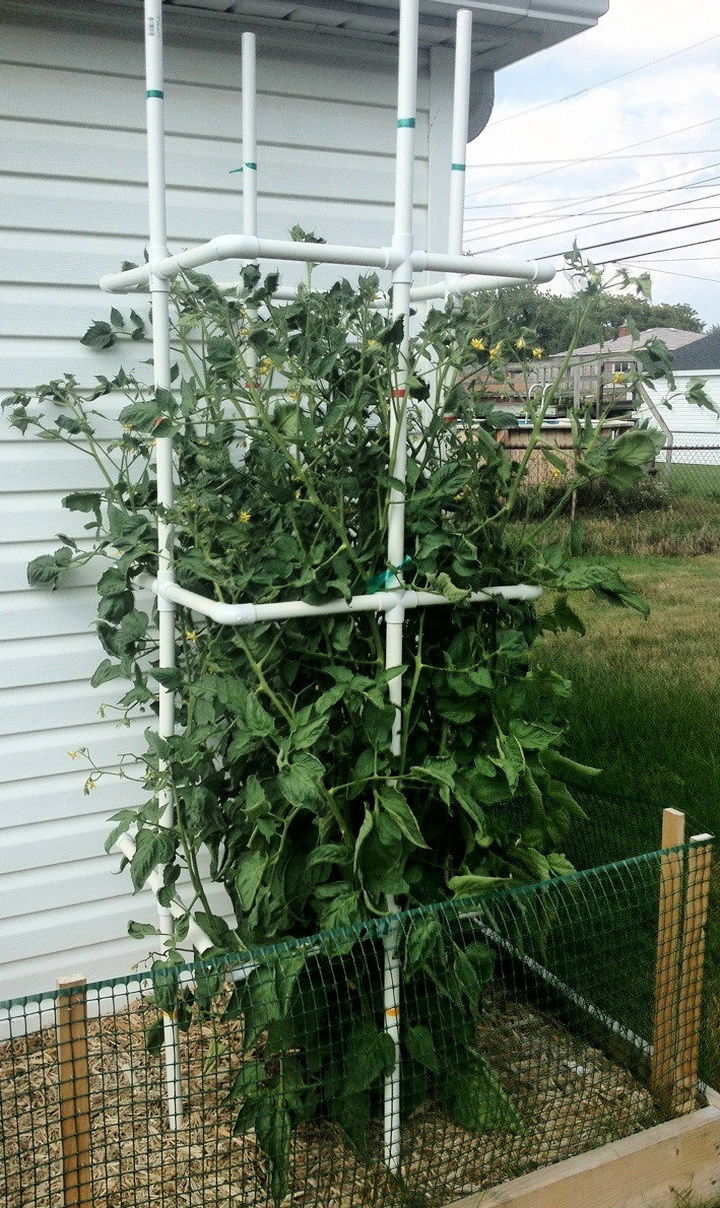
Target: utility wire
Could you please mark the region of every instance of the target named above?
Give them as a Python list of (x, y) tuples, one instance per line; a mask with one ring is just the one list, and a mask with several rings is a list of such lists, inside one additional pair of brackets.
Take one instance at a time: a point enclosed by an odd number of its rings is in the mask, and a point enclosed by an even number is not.
[[(528, 229), (528, 225), (536, 217), (541, 219), (550, 213), (560, 218), (572, 216), (562, 204), (558, 202), (551, 211), (537, 211), (533, 214), (507, 216), (503, 218), (492, 218), (488, 220), (491, 225), (488, 234), (507, 234), (507, 222), (521, 223), (514, 229), (518, 232)], [(604, 212), (623, 204), (631, 205), (653, 198), (677, 192), (685, 192), (691, 187), (688, 183), (656, 189), (647, 189), (628, 198), (622, 197), (618, 200), (596, 208), (580, 212), (580, 215)], [(703, 188), (711, 188), (720, 181), (720, 174), (705, 178)], [(483, 218), (469, 218), (468, 226), (484, 222)], [(691, 201), (705, 201), (705, 195), (700, 194)], [(616, 196), (625, 191), (620, 189), (615, 191)], [(599, 196), (607, 199), (607, 192)]]
[(491, 123), (492, 128), (546, 108), (561, 104), (589, 93), (616, 81), (621, 80), (646, 69), (660, 64), (718, 39), (720, 34), (716, 34), (702, 40), (681, 48), (662, 57), (650, 60), (619, 74), (600, 81), (588, 87), (552, 100), (543, 102), (499, 119)]
[[(612, 152), (569, 160), (561, 157), (547, 159), (515, 161), (492, 161), (467, 166), (469, 170), (483, 170), (509, 167), (546, 165), (555, 164), (574, 167), (601, 160), (606, 161), (634, 160), (638, 158), (650, 158), (655, 159), (706, 154), (714, 154), (720, 152), (720, 148), (700, 148), (684, 150), (671, 150), (656, 152), (639, 152), (632, 154), (616, 154)], [(630, 147), (638, 146), (656, 140), (652, 138), (628, 145)], [(672, 136), (668, 133), (654, 136), (658, 139)], [(711, 120), (720, 122), (720, 116)], [(546, 175), (539, 172), (537, 176)], [(687, 127), (692, 130), (697, 127)]]
[[(542, 237), (536, 234), (520, 238), (515, 237), (514, 233), (510, 231), (511, 239), (509, 243), (481, 248), (483, 253), (494, 252), (512, 246), (522, 245)], [(656, 207), (648, 211), (639, 211), (640, 215), (645, 217), (679, 208), (690, 203), (674, 202), (667, 205)], [(611, 213), (606, 217), (593, 222), (584, 224), (584, 230), (588, 230), (601, 225), (607, 225), (615, 221), (620, 215)], [(558, 237), (566, 233), (575, 233), (575, 226), (547, 233), (547, 237), (552, 238)], [(720, 190), (708, 198), (720, 197)], [(720, 207), (710, 207), (717, 211)], [(714, 218), (704, 221), (713, 222)]]
[(705, 282), (720, 284), (720, 278), (712, 278), (696, 274), (692, 274), (679, 272), (674, 272), (658, 268), (653, 265), (637, 264), (627, 264), (631, 268), (636, 267), (644, 269), (652, 273), (656, 272), (670, 276), (697, 280)]
[(624, 256), (614, 257), (603, 262), (594, 262), (597, 267), (603, 267), (607, 265), (622, 262), (639, 260), (645, 257), (651, 257), (657, 254), (662, 254), (668, 251), (681, 250), (690, 247), (695, 247), (717, 242), (720, 236), (715, 236), (711, 238), (689, 242), (644, 252), (634, 253)]
[[(579, 202), (596, 200), (604, 197), (608, 194), (604, 192), (599, 194), (589, 195), (573, 195), (562, 200), (546, 197), (496, 203), (479, 203), (475, 205), (471, 204), (465, 207), (466, 211), (493, 209), (506, 209), (514, 206), (535, 204), (544, 205), (554, 200), (563, 206)], [(614, 194), (635, 193), (644, 190), (649, 186), (667, 180), (673, 180), (680, 176), (690, 175), (709, 170), (720, 165), (719, 161), (700, 168), (685, 169), (673, 174), (656, 178), (614, 190)], [(690, 182), (686, 185), (674, 187), (676, 188), (688, 188), (703, 187), (703, 182)], [(532, 218), (533, 214), (519, 217)], [(505, 221), (499, 218), (491, 221)], [(661, 192), (673, 190), (657, 190)]]
[[(616, 153), (624, 152), (649, 143), (680, 134), (720, 121), (718, 116), (709, 119), (657, 135), (615, 148), (608, 152), (599, 155), (561, 161), (561, 166), (572, 166), (601, 161), (610, 158), (617, 157)], [(559, 171), (558, 167), (548, 168), (541, 172), (504, 182), (496, 186), (490, 186), (490, 191), (495, 192)], [(700, 149), (694, 154), (716, 153), (716, 149)], [(485, 170), (486, 165), (468, 165), (473, 170)]]
[[(600, 242), (594, 245), (588, 245), (579, 249), (582, 253), (600, 248), (651, 238), (658, 235), (700, 227), (720, 222), (720, 218), (701, 220), (694, 223), (683, 224), (675, 227), (663, 228), (654, 231), (622, 237), (614, 240)], [(536, 257), (544, 259), (563, 255), (571, 249), (564, 249), (542, 254)], [(672, 249), (657, 249), (661, 250), (674, 250)]]

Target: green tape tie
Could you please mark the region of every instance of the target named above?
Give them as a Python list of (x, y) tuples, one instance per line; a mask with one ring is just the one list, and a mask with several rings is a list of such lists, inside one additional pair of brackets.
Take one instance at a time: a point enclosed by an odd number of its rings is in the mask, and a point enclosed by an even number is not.
[(246, 161), (244, 166), (249, 169), (253, 170), (257, 170), (257, 164), (254, 162), (250, 161)]
[(398, 568), (389, 568), (379, 573), (366, 582), (366, 590), (369, 594), (373, 594), (389, 586), (402, 570), (408, 566), (414, 564), (412, 558), (407, 554)]
[(147, 90), (146, 95), (147, 98), (151, 98), (164, 99), (164, 93), (162, 90), (153, 89)]
[(407, 118), (402, 118), (398, 119), (397, 124), (398, 128), (415, 128), (415, 118), (409, 117)]
[(229, 174), (240, 173), (244, 172), (243, 171), (243, 167), (242, 166), (229, 170)]
[(465, 171), (466, 167), (465, 163), (452, 163), (450, 168), (454, 171)]

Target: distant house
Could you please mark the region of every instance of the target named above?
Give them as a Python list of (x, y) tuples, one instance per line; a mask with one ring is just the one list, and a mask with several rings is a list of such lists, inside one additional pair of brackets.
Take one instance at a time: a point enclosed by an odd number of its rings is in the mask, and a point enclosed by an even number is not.
[(638, 415), (664, 430), (666, 437), (666, 453), (661, 455), (669, 464), (681, 466), (705, 465), (720, 466), (720, 415), (687, 400), (684, 395), (696, 382), (703, 385), (705, 395), (720, 409), (720, 331), (703, 336), (693, 336), (692, 341), (677, 349), (672, 358), (672, 366), (675, 385), (674, 390), (665, 378), (659, 379), (650, 390), (644, 390)]
[[(624, 379), (637, 368), (636, 352), (655, 339), (661, 341), (672, 351), (680, 350), (703, 339), (701, 334), (680, 329), (659, 327), (647, 329), (635, 339), (627, 326), (621, 326), (615, 339), (580, 347), (575, 350), (559, 393), (565, 409), (574, 406), (593, 404), (597, 416), (609, 406), (613, 415), (627, 414), (636, 408), (637, 400)], [(537, 381), (542, 387), (554, 379), (566, 353), (561, 352), (550, 356), (538, 366)]]

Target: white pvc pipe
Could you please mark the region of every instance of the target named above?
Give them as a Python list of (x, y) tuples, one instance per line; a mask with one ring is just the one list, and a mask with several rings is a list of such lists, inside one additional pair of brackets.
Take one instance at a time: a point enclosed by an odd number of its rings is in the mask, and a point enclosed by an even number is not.
[(220, 235), (202, 244), (173, 256), (166, 255), (159, 259), (123, 272), (105, 275), (100, 281), (101, 288), (107, 292), (125, 292), (146, 283), (150, 272), (170, 280), (186, 269), (192, 269), (227, 259), (257, 260), (264, 259), (306, 263), (322, 263), (393, 269), (400, 261), (400, 256), (389, 248), (367, 248), (363, 246), (307, 243), (288, 240), (261, 239), (239, 234)]
[[(243, 166), (243, 233), (247, 236), (257, 236), (257, 150), (256, 117), (256, 39), (253, 33), (242, 33), (242, 112)], [(258, 360), (257, 350), (249, 344), (244, 353), (251, 380), (255, 378), (255, 370)], [(247, 421), (254, 421), (257, 409), (250, 403), (243, 408)], [(254, 314), (248, 318), (255, 319)]]
[(538, 281), (548, 269), (544, 262), (521, 260), (510, 257), (495, 257), (487, 255), (461, 256), (418, 250), (412, 253), (412, 263), (414, 271), (419, 272), (435, 271), (439, 272), (463, 274), (473, 273), (482, 276), (496, 275), (501, 277), (514, 278), (520, 281)]
[[(167, 255), (164, 144), (164, 88), (162, 22), (162, 0), (145, 0), (146, 105), (149, 237), (149, 256), (152, 264)], [(167, 281), (151, 270), (146, 274), (151, 296), (154, 386), (168, 391), (171, 386), (169, 295)], [(182, 1124), (183, 1115), (179, 1041), (177, 1024), (166, 1016), (164, 1020), (164, 1053), (169, 1123), (171, 1130), (177, 1130)], [(159, 436), (155, 446), (158, 507), (164, 510), (173, 506), (172, 440), (170, 436)], [(158, 595), (159, 627), (159, 667), (172, 668), (175, 664), (174, 605), (165, 597)], [(173, 570), (172, 550), (173, 534), (167, 522), (158, 518), (158, 583), (163, 584), (172, 580)], [(163, 739), (172, 736), (174, 729), (174, 693), (160, 684), (158, 694), (158, 733)], [(160, 824), (169, 830), (174, 825), (173, 791), (167, 786), (159, 791)], [(172, 946), (174, 933), (172, 912), (158, 903), (159, 928), (168, 946)]]
[[(293, 262), (336, 264), (397, 270), (407, 258), (403, 249), (396, 245), (391, 248), (370, 248), (352, 245), (310, 244), (293, 241), (265, 239), (244, 235), (231, 234), (218, 236), (203, 244), (172, 256), (165, 255), (156, 259), (151, 255), (148, 263), (126, 271), (102, 276), (100, 286), (104, 291), (122, 293), (147, 284), (149, 276), (154, 275), (169, 281), (184, 270), (197, 268), (226, 259), (267, 259)], [(413, 272), (435, 271), (445, 273), (492, 275), (524, 281), (549, 280), (543, 275), (550, 270), (542, 262), (526, 261), (506, 257), (480, 256), (454, 256), (435, 252), (413, 251), (409, 257)]]
[[(149, 587), (163, 597), (221, 624), (243, 626), (274, 621), (342, 614), (347, 615), (363, 612), (397, 613), (423, 607), (450, 606), (450, 600), (438, 593), (410, 589), (379, 592), (354, 596), (348, 601), (340, 599), (319, 605), (312, 605), (300, 600), (293, 600), (257, 605), (252, 603), (232, 604), (218, 601), (183, 588), (174, 582), (159, 583), (153, 579)], [(498, 598), (511, 601), (532, 601), (541, 597), (543, 589), (537, 586), (522, 584), (518, 585), (490, 587), (469, 594), (465, 603), (470, 604), (483, 604)]]
[(469, 118), (473, 13), (468, 9), (461, 9), (457, 11), (456, 24), (453, 111), (450, 176), (450, 188), (448, 222), (448, 254), (461, 256), (463, 241), (467, 137)]
[(257, 235), (257, 151), (256, 128), (256, 39), (254, 33), (242, 33), (242, 142), (243, 164), (243, 230), (245, 235)]
[[(387, 560), (390, 567), (400, 568), (404, 562), (405, 542), (405, 484), (407, 476), (407, 415), (410, 356), (410, 293), (413, 277), (413, 186), (414, 180), (419, 0), (400, 0), (394, 214), (392, 248), (398, 259), (393, 271), (392, 317), (403, 321), (403, 334), (398, 349), (398, 372), (390, 408), (389, 441), (389, 466), (393, 484), (389, 490)], [(400, 1018), (401, 1002), (400, 987), (401, 971), (396, 924), (392, 923), (384, 941), (384, 1030), (394, 1047), (394, 1066), (385, 1079), (383, 1095), (384, 1160), (391, 1174), (398, 1175), (401, 1167), (401, 1136), (400, 1103), (401, 1083)], [(401, 602), (386, 613), (385, 664), (387, 670), (402, 664), (405, 605)], [(399, 672), (388, 684), (389, 697), (394, 709), (391, 743), (392, 756), (399, 758), (401, 751), (403, 683)], [(393, 897), (388, 895), (386, 899), (388, 912), (396, 913), (398, 908)], [(390, 582), (399, 585), (399, 570)]]

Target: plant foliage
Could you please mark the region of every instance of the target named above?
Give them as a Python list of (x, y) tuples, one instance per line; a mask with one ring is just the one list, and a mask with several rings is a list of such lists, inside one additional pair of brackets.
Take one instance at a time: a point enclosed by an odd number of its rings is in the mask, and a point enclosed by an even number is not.
[[(59, 550), (30, 564), (30, 583), (47, 590), (89, 559), (99, 563), (97, 632), (105, 652), (92, 683), (113, 685), (125, 719), (154, 709), (157, 685), (178, 693), (176, 734), (162, 739), (151, 721), (142, 754), (124, 761), (120, 775), (139, 778), (141, 804), (116, 814), (108, 849), (127, 831), (135, 837), (129, 875), (139, 891), (157, 866), (164, 870), (160, 901), (175, 910), (175, 936), (164, 962), (179, 960), (192, 919), (220, 956), (272, 941), (350, 925), (392, 909), (485, 892), (501, 882), (540, 880), (568, 871), (562, 845), (578, 808), (569, 785), (593, 772), (564, 753), (558, 706), (569, 690), (562, 676), (535, 666), (531, 649), (542, 628), (582, 628), (567, 596), (583, 589), (643, 611), (644, 603), (608, 566), (573, 563), (569, 548), (519, 536), (511, 522), (531, 456), (555, 458), (540, 429), (553, 392), (528, 408), (533, 427), (526, 457), (514, 463), (497, 434), (508, 422), (482, 391), (483, 379), (501, 374), (504, 357), (532, 359), (533, 332), (523, 327), (496, 341), (475, 308), (431, 310), (412, 343), (405, 565), (387, 565), (390, 427), (403, 325), (373, 304), (379, 284), (373, 275), (320, 292), (308, 284), (291, 303), (276, 300), (277, 277), (244, 268), (237, 292), (221, 292), (206, 275), (189, 274), (175, 283), (171, 299), (177, 360), (173, 391), (153, 390), (124, 371), (87, 392), (68, 376), (5, 401), (17, 429), (84, 449), (100, 467), (102, 488), (68, 494), (63, 505), (86, 516), (87, 541), (61, 536)], [(378, 983), (358, 984), (325, 1047), (294, 1049), (294, 1016), (318, 967), (295, 956), (289, 963), (258, 967), (236, 989), (227, 1010), (244, 1015), (248, 1043), (265, 1038), (263, 1059), (235, 1079), (239, 1130), (254, 1126), (276, 1203), (284, 1194), (291, 1126), (323, 1105), (362, 1149), (377, 1092), (394, 1061), (392, 1044), (379, 1026)], [(301, 598), (318, 604), (398, 583), (441, 593), (453, 604), (408, 612), (404, 633), (405, 698), (400, 758), (389, 754), (394, 712), (389, 700), (382, 619), (373, 613), (224, 628), (179, 609), (177, 667), (159, 669), (154, 615), (141, 584), (157, 570), (154, 445), (172, 433), (178, 490), (172, 512), (177, 580), (188, 589), (231, 603)], [(401, 1041), (413, 1068), (405, 1106), (419, 1101), (430, 1075), (453, 1117), (468, 1127), (515, 1126), (499, 1085), (473, 1049), (473, 1021), (492, 960), (483, 944), (465, 952), (424, 923), (404, 944), (406, 973), (425, 982), (426, 1015), (405, 1020)], [(656, 437), (642, 427), (608, 442), (588, 420), (576, 420), (576, 464), (564, 467), (560, 509), (578, 483), (602, 478), (619, 489), (637, 482), (656, 453)], [(529, 603), (464, 604), (471, 591), (520, 581), (545, 585), (553, 603), (542, 619)], [(110, 323), (95, 322), (83, 340), (95, 350), (144, 337), (144, 320), (112, 311)], [(438, 1071), (443, 1028), (459, 1029), (468, 1018), (462, 1061)], [(172, 827), (162, 825), (158, 790), (172, 787), (176, 815)], [(209, 885), (221, 886), (232, 910), (212, 909)], [(111, 440), (104, 429), (119, 395), (123, 405)], [(594, 278), (587, 292), (586, 312), (599, 292)], [(207, 1005), (217, 987), (196, 992)]]

